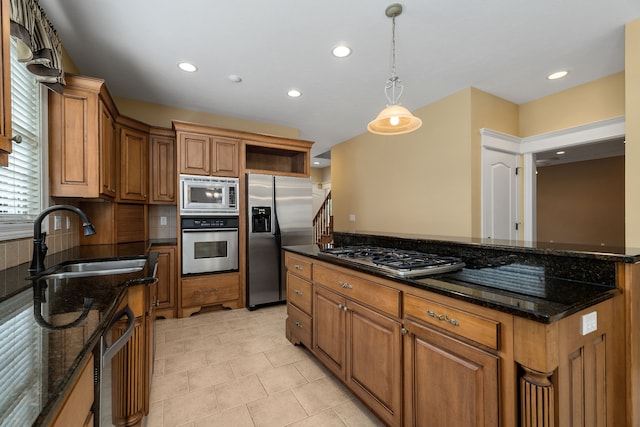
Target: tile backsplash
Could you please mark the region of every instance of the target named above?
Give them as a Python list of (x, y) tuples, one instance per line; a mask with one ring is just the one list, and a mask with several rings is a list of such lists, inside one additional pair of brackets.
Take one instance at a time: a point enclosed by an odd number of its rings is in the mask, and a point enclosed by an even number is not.
[[(48, 249), (48, 254), (56, 253), (79, 245), (79, 220), (76, 215), (70, 212), (58, 211), (50, 215), (47, 219), (49, 222), (49, 230), (47, 234), (46, 242)], [(33, 249), (33, 237), (27, 237), (29, 238), (9, 240), (0, 242), (0, 270), (7, 268), (13, 267), (31, 260)], [(56, 221), (59, 221), (60, 226), (60, 230), (55, 230)], [(67, 229), (67, 217), (69, 226)], [(58, 216), (59, 220), (55, 219)]]
[(148, 231), (149, 239), (173, 239), (177, 238), (177, 210), (175, 205), (149, 205), (148, 220)]

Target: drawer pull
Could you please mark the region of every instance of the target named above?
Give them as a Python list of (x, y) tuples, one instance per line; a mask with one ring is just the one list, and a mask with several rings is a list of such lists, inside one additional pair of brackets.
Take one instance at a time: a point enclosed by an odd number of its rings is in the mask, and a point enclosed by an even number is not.
[(294, 292), (298, 295), (302, 296), (303, 294), (304, 293), (300, 290), (298, 289), (297, 288)]
[(294, 267), (297, 270), (301, 270), (304, 268), (301, 265), (295, 264)]
[(338, 280), (338, 284), (343, 288), (348, 289), (353, 289), (353, 286), (347, 282), (339, 281)]
[(436, 319), (441, 321), (443, 320), (450, 324), (454, 326), (460, 326), (460, 324), (457, 320), (453, 318), (449, 319), (446, 313), (441, 314), (437, 314), (433, 311), (431, 310), (427, 310), (427, 314), (432, 317)]
[(347, 310), (348, 312), (348, 310), (347, 306), (340, 304), (338, 304), (338, 308), (346, 312)]
[(295, 324), (297, 327), (302, 328), (303, 326), (301, 322), (300, 321), (296, 321)]

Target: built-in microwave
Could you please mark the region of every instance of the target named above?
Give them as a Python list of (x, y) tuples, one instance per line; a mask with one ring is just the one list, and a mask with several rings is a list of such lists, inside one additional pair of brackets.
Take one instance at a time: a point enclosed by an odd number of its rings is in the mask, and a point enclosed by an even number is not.
[(239, 178), (188, 175), (180, 174), (180, 213), (182, 216), (187, 215), (238, 215), (239, 211), (238, 199), (239, 193)]

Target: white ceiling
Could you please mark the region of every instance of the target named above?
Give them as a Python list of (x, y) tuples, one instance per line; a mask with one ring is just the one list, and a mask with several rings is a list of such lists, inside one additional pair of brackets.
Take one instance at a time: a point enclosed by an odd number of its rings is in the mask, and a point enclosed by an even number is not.
[[(297, 128), (301, 138), (315, 141), (312, 157), (324, 153), (334, 145), (366, 131), (366, 126), (386, 104), (383, 88), (391, 69), (391, 19), (384, 14), (390, 0), (236, 0), (228, 2), (208, 0), (39, 0), (81, 74), (105, 78), (112, 95)], [(519, 104), (624, 70), (624, 24), (640, 17), (640, 0), (405, 0), (403, 14), (396, 19), (397, 73), (406, 87), (400, 102), (412, 111), (462, 89), (471, 86)], [(331, 49), (342, 41), (354, 49), (348, 58), (333, 58)], [(191, 74), (180, 71), (175, 64), (184, 60), (195, 63), (200, 70)], [(559, 69), (569, 69), (569, 77), (554, 81), (545, 80), (548, 74)], [(303, 95), (295, 100), (286, 95), (289, 88), (299, 89)], [(231, 74), (242, 76), (242, 83), (233, 83), (226, 77)]]

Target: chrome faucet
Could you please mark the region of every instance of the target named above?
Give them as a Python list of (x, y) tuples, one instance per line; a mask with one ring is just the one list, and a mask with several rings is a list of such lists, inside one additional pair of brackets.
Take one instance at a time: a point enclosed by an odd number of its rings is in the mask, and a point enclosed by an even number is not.
[(83, 220), (84, 234), (86, 236), (92, 235), (96, 233), (95, 229), (83, 211), (76, 207), (68, 205), (53, 205), (43, 210), (37, 217), (34, 222), (34, 241), (33, 254), (31, 264), (28, 270), (31, 273), (38, 273), (45, 269), (44, 264), (44, 259), (48, 249), (46, 245), (46, 232), (42, 232), (42, 223), (45, 217), (53, 211), (64, 210), (70, 211), (75, 213)]

